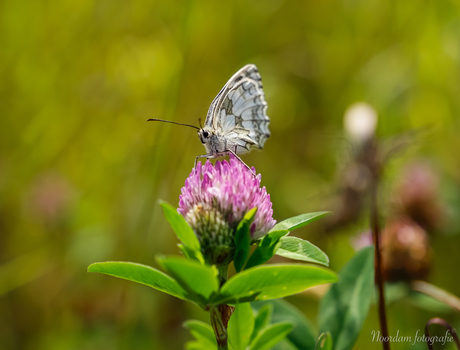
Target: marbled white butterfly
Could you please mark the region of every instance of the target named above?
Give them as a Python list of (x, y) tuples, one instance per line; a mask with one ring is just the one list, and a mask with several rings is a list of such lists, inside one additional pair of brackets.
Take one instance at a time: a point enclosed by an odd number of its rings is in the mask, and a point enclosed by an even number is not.
[(268, 127), (270, 121), (266, 113), (267, 108), (261, 78), (257, 68), (254, 64), (248, 64), (232, 76), (212, 102), (207, 114), (204, 126), (200, 128), (192, 125), (157, 119), (149, 119), (149, 121), (162, 121), (192, 127), (198, 129), (198, 135), (206, 150), (206, 154), (197, 156), (195, 160), (195, 166), (198, 158), (212, 158), (232, 154), (250, 169), (237, 155), (249, 152), (252, 148), (262, 149), (270, 134)]

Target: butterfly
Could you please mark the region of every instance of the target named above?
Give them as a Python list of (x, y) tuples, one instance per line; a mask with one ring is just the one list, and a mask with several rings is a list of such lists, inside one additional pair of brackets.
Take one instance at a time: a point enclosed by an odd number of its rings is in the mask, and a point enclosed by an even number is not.
[(238, 155), (246, 153), (253, 149), (262, 149), (270, 134), (268, 127), (270, 120), (266, 113), (267, 108), (261, 78), (257, 68), (254, 64), (248, 64), (235, 73), (224, 86), (211, 103), (203, 127), (201, 127), (159, 119), (148, 119), (148, 121), (161, 121), (190, 127), (198, 129), (198, 135), (206, 150), (206, 154), (197, 156), (195, 160), (195, 166), (199, 158), (214, 158), (232, 154), (250, 170), (249, 166), (244, 163)]

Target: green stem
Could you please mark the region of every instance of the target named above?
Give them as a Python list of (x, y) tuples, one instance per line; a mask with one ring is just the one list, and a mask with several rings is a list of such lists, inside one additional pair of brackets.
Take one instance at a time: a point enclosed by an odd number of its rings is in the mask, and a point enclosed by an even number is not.
[[(230, 317), (234, 310), (234, 307), (227, 305), (219, 305), (215, 307), (212, 307), (210, 311), (211, 323), (217, 342), (217, 350), (228, 350), (228, 337), (227, 328)], [(227, 281), (228, 275), (228, 264), (217, 265), (218, 270), (218, 274), (221, 286)]]
[(227, 281), (228, 277), (228, 266), (227, 264), (217, 265), (218, 270), (218, 274), (220, 282), (220, 283), (221, 288), (223, 284)]

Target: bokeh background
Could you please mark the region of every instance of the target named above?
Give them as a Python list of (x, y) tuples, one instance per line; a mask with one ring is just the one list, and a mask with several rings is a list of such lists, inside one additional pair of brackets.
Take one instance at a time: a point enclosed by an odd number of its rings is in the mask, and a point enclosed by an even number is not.
[[(460, 3), (456, 1), (331, 0), (313, 1), (254, 0), (246, 1), (46, 1), (2, 0), (0, 10), (0, 349), (75, 349), (180, 349), (191, 336), (180, 325), (186, 319), (195, 318), (207, 321), (208, 314), (193, 306), (141, 285), (86, 272), (87, 266), (94, 261), (127, 260), (156, 266), (156, 253), (177, 254), (177, 240), (160, 211), (158, 199), (177, 205), (180, 190), (193, 165), (194, 157), (204, 151), (194, 130), (168, 124), (146, 123), (146, 118), (160, 118), (194, 124), (205, 117), (209, 104), (230, 76), (248, 62), (258, 65), (264, 84), (272, 134), (263, 151), (244, 155), (244, 162), (256, 168), (271, 195), (276, 220), (311, 211), (332, 210), (339, 215), (344, 185), (343, 169), (354, 159), (354, 148), (343, 131), (343, 115), (349, 106), (362, 100), (373, 106), (379, 115), (377, 135), (387, 149), (404, 137), (404, 146), (386, 165), (380, 188), (382, 225), (401, 211), (401, 187), (413, 166), (424, 168), (415, 193), (428, 187), (436, 215), (434, 224), (425, 227), (432, 252), (427, 281), (460, 296), (458, 273), (460, 240), (460, 171), (458, 151), (460, 147)], [(330, 257), (332, 269), (338, 271), (354, 253), (353, 238), (369, 229), (366, 198), (362, 208), (332, 229), (320, 221), (296, 233), (321, 247)], [(460, 327), (459, 312), (432, 302), (402, 296), (388, 306), (390, 334), (414, 335), (431, 317), (440, 316)], [(320, 289), (288, 298), (316, 324)], [(372, 342), (371, 331), (379, 329), (374, 305), (356, 345), (356, 349), (379, 349), (382, 345)], [(392, 344), (397, 349), (411, 347), (407, 344)]]

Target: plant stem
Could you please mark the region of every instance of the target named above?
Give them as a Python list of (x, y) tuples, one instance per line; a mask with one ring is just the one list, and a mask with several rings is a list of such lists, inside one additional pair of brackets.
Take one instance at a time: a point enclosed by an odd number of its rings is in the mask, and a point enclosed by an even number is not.
[[(375, 252), (375, 279), (378, 287), (379, 295), (379, 316), (380, 326), (382, 333), (382, 337), (389, 340), (385, 304), (384, 285), (382, 263), (382, 257), (380, 243), (380, 230), (378, 220), (377, 191), (378, 193), (378, 173), (377, 169), (373, 169), (372, 173), (373, 173), (370, 191), (370, 203), (371, 201), (370, 220), (371, 228)], [(390, 345), (389, 341), (384, 341), (382, 342), (384, 350), (390, 350)]]
[[(459, 348), (460, 350), (460, 342), (455, 330), (448, 322), (443, 319), (436, 317), (431, 319), (427, 322), (427, 323), (425, 327), (425, 334), (426, 338), (430, 340), (430, 335), (428, 330), (430, 325), (433, 324), (437, 324), (441, 325), (446, 328), (447, 328), (454, 340), (458, 350)], [(428, 340), (427, 340), (427, 344), (429, 349), (432, 350), (433, 348), (433, 343)]]
[[(211, 323), (216, 339), (217, 343), (217, 350), (228, 350), (228, 336), (227, 329), (229, 320), (234, 310), (234, 307), (227, 305), (218, 305), (217, 307), (212, 307), (210, 311)], [(218, 274), (221, 286), (227, 281), (228, 275), (228, 264), (217, 265), (218, 270)]]
[(227, 330), (228, 322), (229, 318), (228, 313), (230, 306), (226, 305), (218, 305), (217, 307), (213, 307), (210, 311), (211, 315), (211, 324), (216, 338), (217, 344), (217, 350), (228, 350), (228, 335)]

